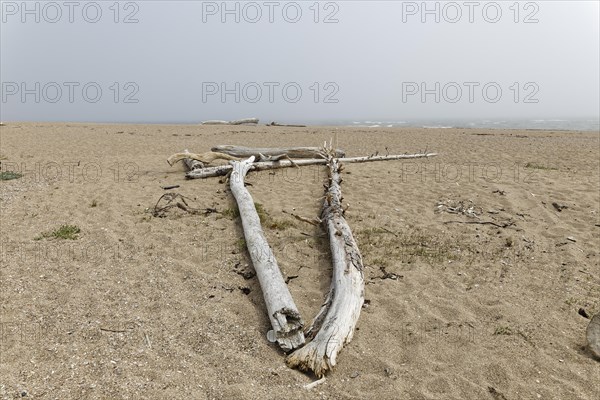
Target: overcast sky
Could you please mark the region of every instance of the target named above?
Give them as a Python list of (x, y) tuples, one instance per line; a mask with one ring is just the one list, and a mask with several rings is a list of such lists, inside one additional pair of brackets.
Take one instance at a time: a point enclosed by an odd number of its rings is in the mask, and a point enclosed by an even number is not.
[(126, 122), (197, 122), (202, 120), (259, 117), (262, 121), (375, 120), (398, 121), (421, 118), (599, 118), (599, 5), (598, 1), (476, 2), (427, 2), (425, 10), (421, 2), (383, 1), (211, 2), (189, 1), (154, 1), (120, 2), (110, 1), (36, 2), (2, 1), (1, 44), (2, 120)]

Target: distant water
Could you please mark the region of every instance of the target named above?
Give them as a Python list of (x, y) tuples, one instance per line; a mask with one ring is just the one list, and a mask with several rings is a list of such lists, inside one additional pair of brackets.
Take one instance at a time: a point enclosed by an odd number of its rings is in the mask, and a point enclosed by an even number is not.
[[(294, 118), (295, 119), (277, 119), (279, 123), (333, 126), (342, 126), (371, 128), (414, 127), (436, 129), (461, 128), (506, 129), (560, 130), (567, 131), (600, 131), (600, 122), (599, 118), (575, 119), (523, 119), (519, 120), (489, 119), (474, 120), (460, 119), (437, 119), (425, 120), (421, 119), (391, 120), (310, 120)], [(173, 121), (166, 120), (162, 121), (148, 121), (126, 122), (129, 123), (154, 124), (199, 124), (201, 121)], [(263, 125), (272, 119), (261, 119), (258, 125)]]
[(362, 121), (319, 121), (318, 124), (329, 125), (363, 127), (416, 127), (436, 129), (453, 128), (476, 128), (499, 129), (530, 129), (553, 130), (580, 131), (600, 131), (600, 119), (539, 119), (517, 120), (494, 120), (490, 119), (474, 120), (450, 120), (406, 120), (399, 121), (372, 120)]

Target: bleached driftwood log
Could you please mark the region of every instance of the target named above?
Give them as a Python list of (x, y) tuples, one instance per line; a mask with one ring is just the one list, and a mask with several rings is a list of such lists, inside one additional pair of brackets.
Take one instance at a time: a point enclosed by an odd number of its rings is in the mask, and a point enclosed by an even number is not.
[(178, 161), (187, 160), (195, 160), (200, 162), (203, 164), (209, 164), (219, 159), (226, 160), (240, 160), (241, 158), (236, 157), (221, 153), (215, 152), (207, 152), (199, 154), (191, 153), (186, 150), (182, 153), (178, 153), (174, 154), (167, 159), (168, 164), (172, 166)]
[(307, 337), (313, 337), (312, 341), (288, 356), (286, 362), (290, 367), (313, 371), (317, 377), (321, 377), (336, 365), (336, 357), (345, 345), (351, 341), (360, 313), (364, 300), (364, 268), (361, 254), (349, 226), (344, 217), (344, 211), (342, 206), (341, 179), (340, 173), (341, 167), (339, 160), (332, 157), (329, 161), (329, 183), (325, 196), (321, 218), (328, 232), (333, 265), (333, 275), (329, 292), (326, 299), (319, 312), (306, 331)]
[(254, 160), (254, 156), (241, 162), (232, 161), (233, 170), (230, 179), (230, 187), (238, 205), (247, 247), (262, 290), (273, 331), (268, 334), (269, 340), (275, 340), (284, 351), (290, 351), (304, 344), (305, 340), (303, 330), (304, 324), (291, 296), (271, 249), (262, 230), (260, 222), (252, 197), (244, 185), (244, 179)]
[[(293, 162), (286, 160), (253, 163), (250, 169), (252, 171), (259, 171), (298, 166), (317, 165), (325, 165), (328, 161), (325, 159), (300, 159)], [(345, 163), (354, 163), (378, 161), (425, 158), (436, 156), (436, 153), (424, 153), (422, 154), (390, 155), (386, 156), (359, 157), (343, 158), (339, 158), (339, 161)], [(186, 172), (187, 179), (201, 179), (210, 177), (223, 176), (232, 170), (232, 165), (222, 165), (224, 166), (208, 167), (203, 169)]]
[(245, 118), (247, 119), (234, 120), (230, 121), (218, 120), (211, 120), (203, 121), (202, 124), (205, 125), (232, 125), (253, 124), (258, 124), (259, 120), (258, 118)]
[(600, 313), (597, 313), (592, 319), (587, 329), (586, 335), (587, 337), (588, 347), (593, 354), (600, 359)]
[[(211, 151), (226, 154), (237, 157), (247, 157), (254, 156), (258, 158), (260, 155), (269, 156), (275, 156), (284, 154), (293, 159), (300, 158), (304, 159), (317, 158), (327, 159), (322, 147), (293, 147), (271, 148), (251, 148), (242, 146), (226, 145), (221, 145), (211, 148)], [(335, 157), (345, 157), (345, 151), (337, 149), (335, 152)]]

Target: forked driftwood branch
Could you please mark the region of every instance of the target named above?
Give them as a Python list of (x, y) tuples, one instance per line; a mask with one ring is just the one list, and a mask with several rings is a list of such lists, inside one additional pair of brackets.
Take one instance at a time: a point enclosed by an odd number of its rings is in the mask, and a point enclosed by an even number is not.
[(333, 275), (329, 292), (319, 312), (306, 331), (307, 337), (313, 337), (311, 342), (289, 355), (286, 361), (290, 367), (313, 371), (317, 377), (321, 377), (335, 366), (337, 356), (344, 346), (351, 341), (360, 313), (364, 300), (364, 268), (361, 254), (347, 222), (344, 217), (344, 211), (342, 205), (341, 179), (340, 172), (342, 168), (339, 160), (331, 156), (328, 161), (329, 175), (329, 182), (326, 192), (321, 215), (321, 219), (327, 230), (330, 242), (333, 266)]
[(230, 185), (231, 191), (237, 202), (242, 223), (246, 244), (263, 293), (268, 313), (273, 329), (267, 335), (270, 341), (276, 341), (284, 351), (291, 351), (304, 344), (305, 340), (303, 330), (304, 324), (281, 273), (276, 260), (262, 230), (259, 217), (252, 198), (244, 183), (244, 179), (254, 160), (254, 156), (242, 161), (232, 161), (233, 170), (230, 179)]
[[(296, 166), (317, 165), (324, 165), (328, 163), (328, 159), (297, 159), (292, 162), (288, 160), (257, 162), (253, 163), (250, 169), (252, 171), (258, 171), (292, 167)], [(346, 163), (358, 163), (376, 161), (425, 158), (432, 157), (438, 155), (435, 153), (423, 153), (421, 154), (409, 154), (399, 155), (377, 156), (338, 158), (339, 162)], [(229, 173), (232, 169), (232, 165), (221, 165), (223, 166), (208, 167), (203, 169), (186, 172), (186, 177), (190, 179), (201, 179), (210, 177), (223, 176)]]

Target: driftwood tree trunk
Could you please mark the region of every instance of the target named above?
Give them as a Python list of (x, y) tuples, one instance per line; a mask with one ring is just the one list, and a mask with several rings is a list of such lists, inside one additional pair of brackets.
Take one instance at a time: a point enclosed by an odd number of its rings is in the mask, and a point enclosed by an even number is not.
[[(325, 159), (300, 159), (293, 162), (287, 160), (260, 162), (253, 163), (250, 170), (255, 171), (267, 170), (299, 166), (314, 165), (324, 165), (329, 162)], [(436, 153), (426, 153), (422, 154), (413, 154), (399, 155), (377, 156), (341, 158), (338, 161), (345, 163), (356, 163), (378, 161), (425, 158), (436, 156)], [(222, 165), (224, 166), (209, 167), (199, 170), (189, 171), (185, 176), (190, 179), (199, 179), (226, 175), (232, 169), (232, 165)]]
[(234, 120), (230, 121), (218, 120), (211, 120), (203, 121), (202, 124), (205, 125), (232, 125), (253, 124), (258, 124), (259, 120), (258, 118), (245, 118), (247, 119)]
[(290, 367), (313, 371), (317, 377), (321, 377), (336, 365), (336, 357), (344, 346), (351, 341), (360, 313), (364, 300), (364, 268), (361, 254), (350, 228), (343, 215), (341, 186), (340, 165), (338, 159), (330, 158), (329, 163), (329, 184), (325, 196), (321, 218), (328, 232), (333, 264), (333, 275), (329, 292), (325, 301), (317, 315), (306, 332), (308, 337), (314, 337), (311, 342), (289, 355), (286, 361)]
[(254, 268), (260, 283), (273, 331), (268, 334), (269, 340), (277, 341), (280, 347), (285, 351), (290, 351), (304, 344), (303, 323), (301, 316), (295, 305), (270, 247), (262, 230), (260, 222), (252, 197), (244, 185), (244, 179), (254, 160), (254, 156), (241, 162), (232, 161), (233, 170), (230, 179), (231, 190), (237, 202), (242, 223), (246, 245), (250, 254)]
[[(322, 148), (318, 147), (293, 147), (271, 148), (251, 148), (242, 146), (224, 145), (212, 147), (211, 151), (226, 154), (237, 157), (247, 157), (254, 156), (258, 158), (260, 155), (269, 156), (275, 156), (285, 154), (290, 158), (294, 159), (299, 158), (305, 159), (316, 158), (326, 158)], [(345, 157), (345, 151), (337, 149), (335, 152), (335, 157)]]

